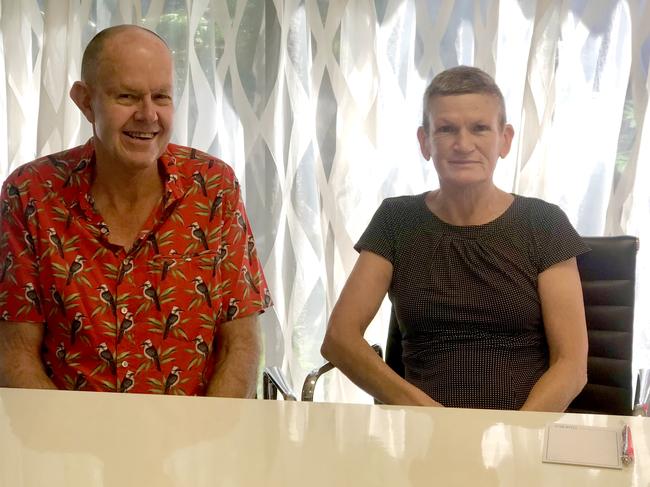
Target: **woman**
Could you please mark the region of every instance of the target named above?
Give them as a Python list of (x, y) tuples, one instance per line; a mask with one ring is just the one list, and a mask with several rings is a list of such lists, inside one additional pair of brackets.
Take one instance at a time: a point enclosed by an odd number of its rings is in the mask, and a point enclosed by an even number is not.
[[(356, 383), (383, 403), (393, 404), (557, 411), (563, 411), (586, 384), (587, 338), (581, 288), (575, 256), (588, 250), (561, 210), (556, 205), (503, 192), (495, 186), (492, 179), (497, 160), (508, 155), (514, 131), (506, 122), (504, 98), (492, 78), (477, 68), (461, 66), (439, 73), (424, 94), (423, 123), (417, 133), (423, 157), (433, 160), (441, 188), (415, 196), (388, 198), (382, 203), (355, 248), (361, 253), (332, 313), (321, 353)], [(392, 371), (367, 344), (362, 336), (388, 291), (401, 329), (405, 380)]]

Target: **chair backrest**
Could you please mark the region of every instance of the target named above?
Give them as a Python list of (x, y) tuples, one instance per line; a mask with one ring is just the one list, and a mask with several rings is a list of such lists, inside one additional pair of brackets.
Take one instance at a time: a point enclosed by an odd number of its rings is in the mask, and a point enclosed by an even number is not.
[(577, 260), (582, 284), (589, 340), (588, 375), (588, 383), (568, 408), (568, 412), (580, 412), (628, 415), (632, 413), (632, 360), (634, 301), (636, 262), (638, 238), (630, 236), (618, 237), (584, 237), (584, 241), (592, 250), (585, 254), (578, 256)]
[[(577, 261), (582, 284), (589, 340), (588, 383), (582, 392), (571, 404), (568, 411), (578, 412), (627, 415), (632, 413), (632, 345), (636, 256), (638, 241), (635, 236), (614, 237), (584, 237), (584, 241), (593, 250), (578, 257)], [(393, 309), (391, 311), (386, 350), (386, 363), (404, 378), (402, 356), (401, 333)]]

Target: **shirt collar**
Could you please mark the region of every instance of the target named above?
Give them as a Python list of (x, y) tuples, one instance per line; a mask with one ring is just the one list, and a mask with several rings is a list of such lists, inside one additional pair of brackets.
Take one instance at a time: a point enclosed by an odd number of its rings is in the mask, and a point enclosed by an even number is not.
[(170, 149), (170, 144), (158, 160), (159, 173), (160, 173), (164, 184), (163, 195), (163, 206), (165, 209), (174, 202), (181, 199), (186, 192), (181, 175), (178, 168), (176, 159)]
[[(94, 178), (96, 163), (94, 141), (91, 137), (85, 144), (74, 149), (77, 153), (69, 167), (61, 193), (63, 199), (69, 208), (75, 207), (88, 208), (92, 206), (91, 186)], [(163, 182), (163, 209), (167, 208), (176, 201), (181, 199), (185, 193), (185, 188), (173, 154), (168, 143), (165, 151), (158, 160), (159, 173)]]

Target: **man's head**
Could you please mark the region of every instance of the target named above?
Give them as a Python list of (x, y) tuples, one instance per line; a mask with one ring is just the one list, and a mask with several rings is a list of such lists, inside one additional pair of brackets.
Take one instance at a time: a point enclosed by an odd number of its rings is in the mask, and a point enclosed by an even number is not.
[(91, 40), (85, 48), (82, 59), (81, 74), (81, 80), (87, 83), (91, 83), (95, 81), (100, 59), (105, 43), (110, 37), (125, 31), (132, 30), (139, 30), (145, 33), (150, 34), (156, 37), (168, 48), (167, 44), (164, 39), (154, 32), (136, 25), (126, 24), (109, 27), (97, 33)]
[(496, 84), (492, 77), (478, 68), (460, 65), (446, 70), (435, 76), (425, 91), (423, 98), (423, 114), (422, 125), (427, 132), (429, 131), (430, 115), (430, 105), (433, 98), (439, 96), (443, 96), (467, 94), (482, 94), (494, 96), (498, 103), (500, 110), (499, 122), (502, 129), (506, 123), (506, 113), (504, 97), (500, 89)]
[(70, 96), (93, 126), (94, 140), (98, 164), (110, 165), (130, 171), (137, 171), (156, 166), (156, 161), (164, 151), (171, 136), (173, 117), (173, 65), (170, 51), (163, 40), (152, 31), (133, 25), (120, 25), (103, 30), (94, 37), (85, 50), (82, 62), (82, 81), (75, 82), (70, 92)]

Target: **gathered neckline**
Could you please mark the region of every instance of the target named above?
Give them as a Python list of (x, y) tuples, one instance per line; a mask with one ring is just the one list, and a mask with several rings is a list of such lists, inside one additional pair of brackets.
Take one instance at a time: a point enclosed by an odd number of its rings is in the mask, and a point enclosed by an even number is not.
[(518, 195), (511, 193), (514, 199), (510, 204), (502, 213), (492, 220), (483, 224), (461, 226), (451, 224), (443, 220), (430, 210), (426, 203), (426, 197), (429, 191), (421, 194), (419, 199), (420, 203), (420, 207), (429, 217), (433, 221), (451, 233), (469, 237), (483, 235), (490, 232), (495, 228), (501, 227), (510, 220), (512, 214), (519, 199)]

